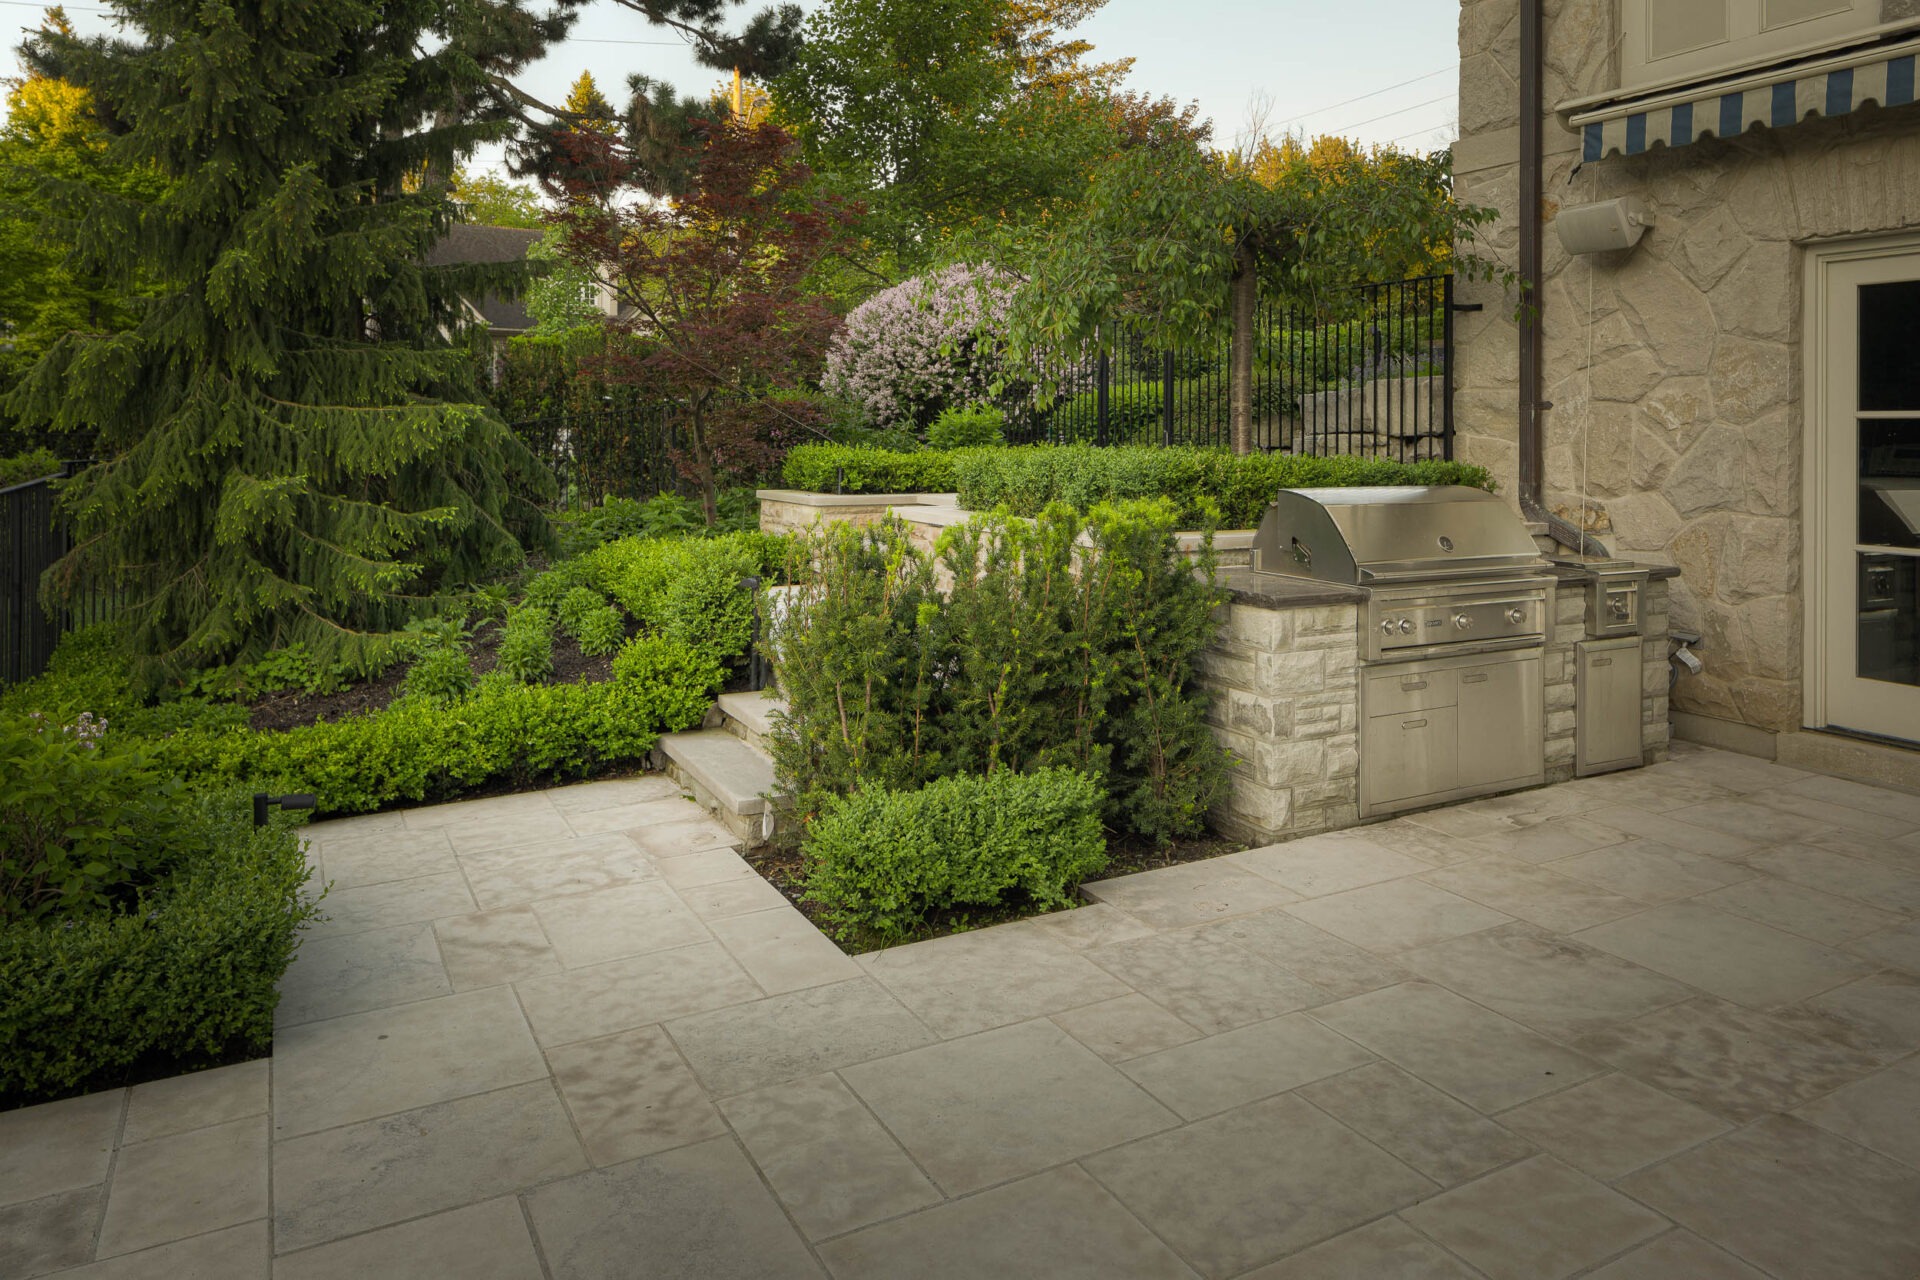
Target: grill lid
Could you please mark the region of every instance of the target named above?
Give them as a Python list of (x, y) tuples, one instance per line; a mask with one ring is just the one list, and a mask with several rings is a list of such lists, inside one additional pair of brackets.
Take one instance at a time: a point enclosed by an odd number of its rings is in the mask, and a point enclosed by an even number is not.
[(1462, 486), (1281, 489), (1264, 517), (1253, 544), (1253, 570), (1354, 585), (1538, 571), (1546, 565), (1524, 523), (1500, 499), (1482, 490)]

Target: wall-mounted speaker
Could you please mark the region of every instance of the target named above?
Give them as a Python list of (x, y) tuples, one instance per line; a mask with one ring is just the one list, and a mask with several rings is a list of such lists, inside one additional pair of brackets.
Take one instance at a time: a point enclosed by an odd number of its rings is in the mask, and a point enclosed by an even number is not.
[(1644, 203), (1637, 197), (1628, 196), (1601, 202), (1562, 207), (1554, 221), (1562, 245), (1568, 253), (1576, 255), (1628, 249), (1636, 244), (1652, 220)]

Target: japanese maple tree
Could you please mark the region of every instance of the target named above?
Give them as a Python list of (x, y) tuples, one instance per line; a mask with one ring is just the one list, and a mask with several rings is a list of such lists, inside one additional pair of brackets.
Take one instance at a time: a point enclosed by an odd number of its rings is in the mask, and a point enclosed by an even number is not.
[[(588, 200), (571, 191), (559, 223), (565, 228), (564, 254), (608, 290), (621, 306), (608, 325), (645, 340), (596, 359), (588, 374), (609, 382), (632, 385), (677, 401), (683, 409), (676, 465), (698, 489), (709, 525), (717, 521), (717, 493), (723, 482), (761, 474), (797, 438), (821, 435), (821, 413), (805, 401), (776, 394), (816, 383), (839, 318), (812, 283), (816, 270), (844, 241), (858, 208), (809, 191), (809, 170), (797, 160), (792, 137), (774, 125), (727, 120), (701, 122), (687, 189), (669, 200)], [(609, 153), (571, 168), (575, 173), (618, 171), (613, 141), (582, 132), (571, 145)], [(640, 188), (646, 175), (636, 169), (625, 182)]]

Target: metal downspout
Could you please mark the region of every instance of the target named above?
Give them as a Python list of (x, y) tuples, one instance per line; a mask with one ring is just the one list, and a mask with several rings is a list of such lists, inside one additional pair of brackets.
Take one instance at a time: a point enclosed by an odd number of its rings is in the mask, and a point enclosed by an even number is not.
[(1519, 136), (1518, 215), (1520, 295), (1518, 393), (1518, 501), (1525, 519), (1545, 523), (1556, 541), (1587, 554), (1607, 555), (1605, 547), (1583, 530), (1549, 511), (1545, 506), (1543, 413), (1552, 407), (1543, 400), (1543, 293), (1544, 177), (1543, 0), (1520, 0)]

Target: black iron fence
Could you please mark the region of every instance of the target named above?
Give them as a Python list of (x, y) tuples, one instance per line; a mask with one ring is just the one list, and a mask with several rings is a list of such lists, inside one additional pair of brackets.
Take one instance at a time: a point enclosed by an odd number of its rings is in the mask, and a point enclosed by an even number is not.
[(668, 402), (567, 413), (512, 423), (513, 430), (552, 472), (559, 489), (552, 509), (571, 512), (597, 505), (606, 495), (644, 499), (677, 488), (679, 481), (672, 454), (681, 441), (678, 407)]
[[(1453, 293), (1450, 274), (1360, 287), (1336, 298), (1330, 311), (1311, 314), (1263, 302), (1256, 312), (1252, 407), (1254, 447), (1265, 451), (1373, 456), (1404, 460), (1453, 457), (1452, 395)], [(1112, 352), (1055, 371), (1062, 393), (1047, 410), (1014, 415), (1008, 436), (1013, 443), (1070, 442), (1225, 446), (1230, 444), (1229, 343), (1197, 356), (1156, 351), (1123, 327), (1113, 336)]]
[(38, 675), (45, 667), (60, 636), (69, 630), (110, 619), (116, 604), (110, 593), (83, 582), (64, 604), (49, 611), (41, 605), (40, 589), (44, 574), (70, 549), (67, 532), (57, 513), (57, 479), (74, 474), (85, 462), (68, 462), (60, 473), (0, 489), (0, 608), (0, 683), (14, 683)]

